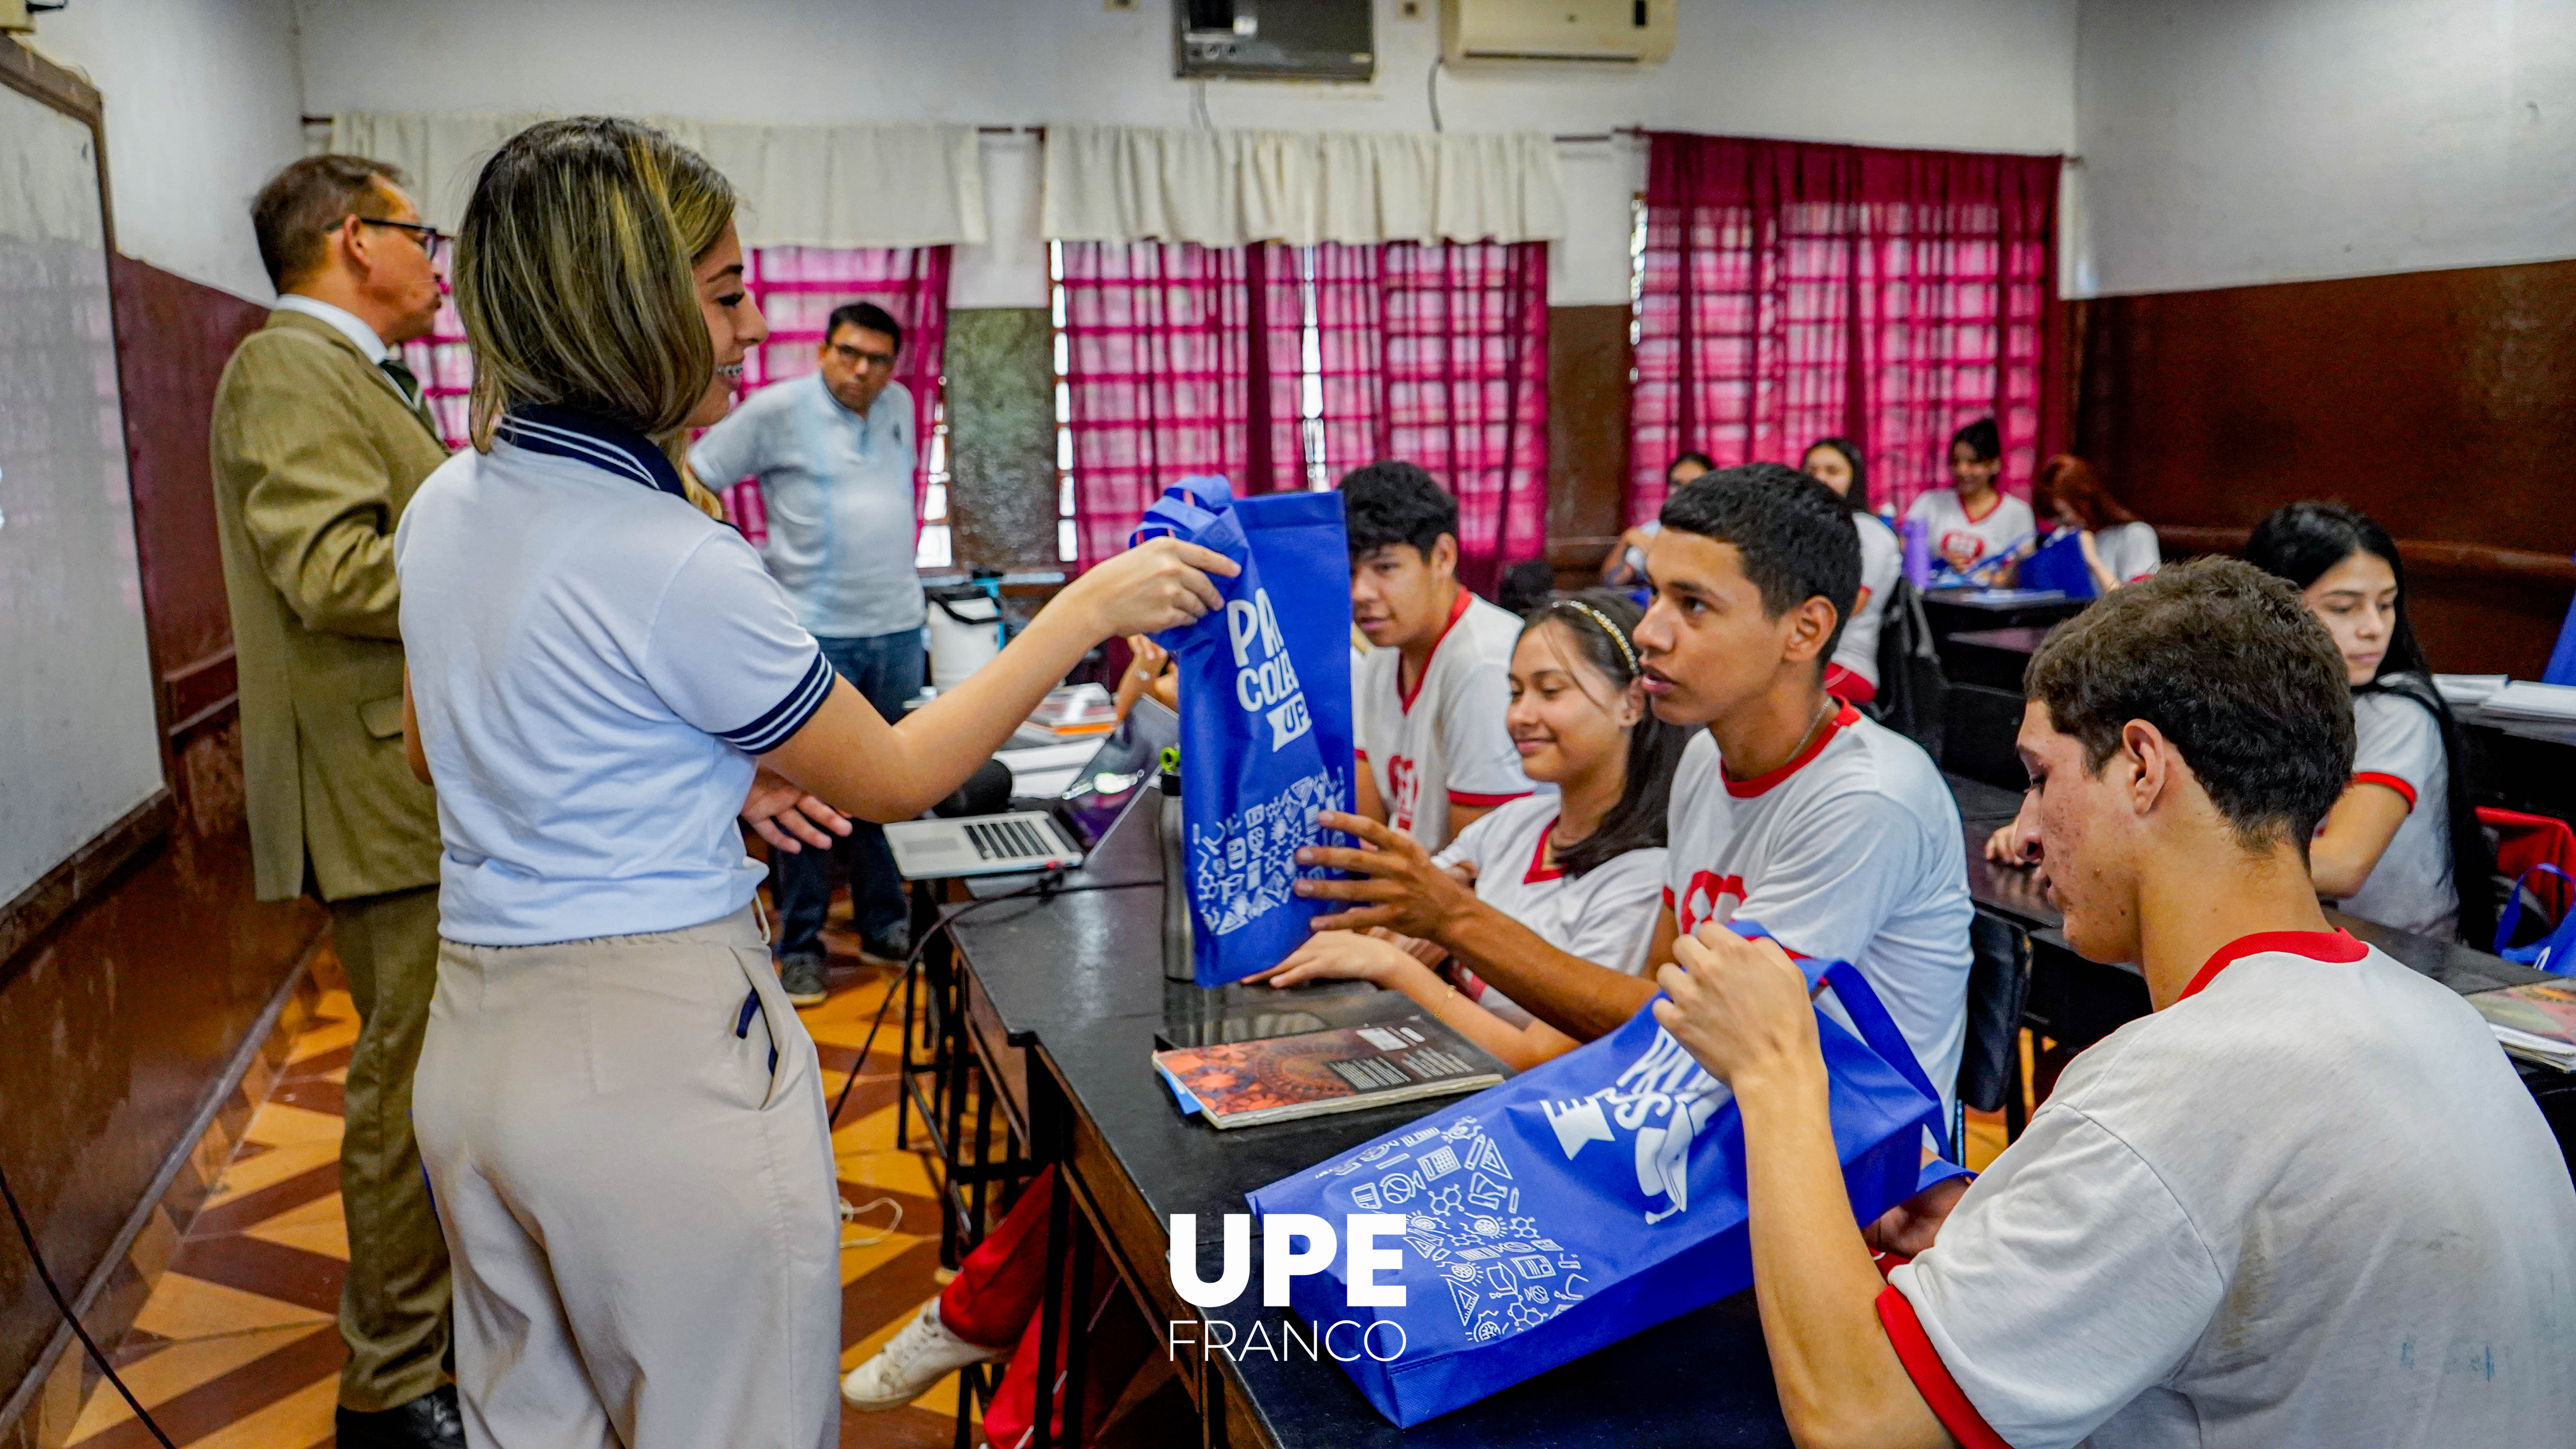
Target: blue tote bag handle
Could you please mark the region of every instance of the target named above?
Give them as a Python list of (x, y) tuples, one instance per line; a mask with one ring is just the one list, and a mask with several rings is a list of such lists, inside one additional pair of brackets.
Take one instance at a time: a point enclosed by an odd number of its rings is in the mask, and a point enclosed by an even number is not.
[(2494, 953), (2512, 961), (2563, 975), (2576, 965), (2576, 910), (2571, 910), (2568, 919), (2561, 921), (2540, 941), (2519, 948), (2508, 945), (2521, 917), (2524, 886), (2535, 875), (2545, 872), (2576, 885), (2576, 879), (2556, 866), (2544, 862), (2535, 865), (2518, 878), (2499, 916), (2493, 947)]
[[(1843, 961), (1821, 961), (1791, 954), (1813, 986), (1819, 984), (1833, 991), (1863, 1042), (1936, 1105), (1944, 1100), (1942, 1093), (1933, 1085), (1912, 1048), (1865, 977), (1854, 965)], [(1964, 1175), (1964, 1170), (1951, 1160), (1946, 1121), (1937, 1113), (1932, 1127), (1937, 1153), (1936, 1161), (1926, 1164), (1919, 1187), (1928, 1187), (1949, 1177)], [(1727, 924), (1741, 936), (1781, 943), (1758, 923), (1738, 919)]]

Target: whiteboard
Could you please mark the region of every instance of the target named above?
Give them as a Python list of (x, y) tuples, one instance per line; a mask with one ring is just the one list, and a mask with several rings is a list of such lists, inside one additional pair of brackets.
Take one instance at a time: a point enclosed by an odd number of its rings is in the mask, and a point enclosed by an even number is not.
[(0, 88), (0, 906), (9, 902), (163, 788), (153, 674), (145, 628), (113, 339), (103, 217), (92, 133), (86, 125), (16, 90)]

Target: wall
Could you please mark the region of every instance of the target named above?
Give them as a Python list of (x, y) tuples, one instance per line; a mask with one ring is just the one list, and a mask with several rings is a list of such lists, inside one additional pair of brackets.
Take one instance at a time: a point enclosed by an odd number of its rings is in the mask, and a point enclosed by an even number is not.
[[(146, 609), (174, 762), (177, 825), (0, 969), (0, 1149), (56, 1277), (73, 1294), (95, 1281), (102, 1291), (85, 1321), (111, 1344), (146, 1295), (177, 1235), (222, 1168), (293, 1022), (288, 988), (322, 921), (309, 902), (254, 903), (236, 710), (231, 703), (230, 628), (216, 550), (206, 443), (214, 383), (235, 342), (264, 319), (264, 308), (122, 256), (112, 268), (118, 354)], [(42, 1381), (24, 1377), (56, 1337), (59, 1319), (14, 1247), (0, 1253), (0, 1446), (60, 1444), (91, 1378), (74, 1348)]]
[(303, 153), (294, 15), (291, 0), (82, 0), (67, 9), (38, 16), (37, 50), (84, 73), (103, 95), (114, 222), (120, 251), (182, 277), (265, 303), (272, 295), (247, 223), (249, 201), (271, 174)]
[[(1190, 125), (1194, 85), (1171, 77), (1168, 0), (1112, 12), (1098, 0), (945, 0), (747, 0), (716, 10), (679, 0), (382, 0), (361, 6), (304, 0), (300, 8), (305, 104), (314, 111), (588, 109), (787, 121), (919, 117), (988, 124), (1066, 121)], [(2072, 145), (2076, 0), (1686, 0), (1673, 61), (1647, 70), (1523, 66), (1439, 74), (1441, 119), (1452, 129), (1490, 131), (1537, 125), (1566, 134), (1638, 125), (1918, 146), (2060, 152)], [(1377, 0), (1379, 77), (1371, 84), (1208, 83), (1206, 113), (1216, 126), (1370, 130), (1428, 130), (1426, 86), (1437, 47), (1436, 2), (1417, 21), (1397, 18), (1395, 0)], [(1642, 183), (1642, 148), (1624, 140), (1562, 147), (1571, 232), (1557, 252), (1551, 299), (1560, 305), (1625, 303), (1630, 196)], [(960, 255), (954, 306), (1044, 306), (1033, 141), (993, 139), (985, 150), (995, 246)]]
[(2141, 293), (2576, 257), (2576, 4), (2552, 0), (2099, 0), (2082, 6), (2075, 93), (2091, 261), (2078, 292)]

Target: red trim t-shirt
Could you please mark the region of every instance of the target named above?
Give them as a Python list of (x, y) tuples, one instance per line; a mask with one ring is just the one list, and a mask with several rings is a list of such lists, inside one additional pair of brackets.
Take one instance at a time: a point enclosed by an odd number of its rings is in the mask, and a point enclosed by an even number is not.
[[(1787, 948), (1812, 958), (1848, 960), (1868, 979), (1947, 1104), (1953, 1093), (1964, 1039), (1971, 917), (1961, 823), (1954, 798), (1921, 746), (1842, 705), (1791, 762), (1755, 779), (1730, 778), (1712, 737), (1702, 731), (1686, 746), (1670, 796), (1664, 898), (1682, 932), (1741, 916), (1765, 927)], [(1840, 1013), (1829, 995), (1824, 1008)]]
[(2340, 903), (2343, 909), (2364, 919), (2423, 935), (2449, 939), (2456, 927), (2457, 903), (2448, 830), (2448, 766), (2440, 729), (2430, 709), (2414, 698), (2388, 690), (2365, 690), (2352, 697), (2357, 740), (2353, 784), (2381, 784), (2404, 799), (2410, 811), (2359, 889)]
[(1509, 661), (1522, 627), (1520, 618), (1461, 589), (1447, 624), (1412, 691), (1401, 688), (1399, 649), (1374, 647), (1358, 661), (1354, 680), (1356, 749), (1363, 765), (1371, 771), (1390, 825), (1435, 852), (1450, 843), (1449, 810), (1452, 803), (1485, 809), (1533, 793), (1507, 729)]
[(2576, 1394), (2576, 1189), (2542, 1115), (2476, 1012), (2452, 991), (2339, 932), (2248, 936), (2216, 954), (2176, 1004), (2127, 1025), (2075, 1058), (2027, 1129), (1960, 1198), (1929, 1250), (1891, 1272), (1880, 1321), (1928, 1404), (1963, 1445), (2264, 1449), (2294, 1445), (2512, 1445), (2563, 1432)]
[(1938, 488), (1919, 495), (1907, 512), (1907, 520), (1924, 522), (1934, 556), (1962, 572), (2009, 549), (2032, 535), (2037, 525), (2029, 502), (1998, 492), (1984, 514), (1970, 515), (1955, 488)]
[[(1549, 833), (1558, 824), (1559, 799), (1551, 792), (1508, 802), (1471, 823), (1434, 861), (1439, 865), (1470, 864), (1476, 868), (1475, 892), (1479, 900), (1520, 922), (1549, 944), (1574, 956), (1629, 975), (1641, 973), (1653, 938), (1667, 852), (1659, 846), (1627, 851), (1576, 877), (1546, 859)], [(1488, 987), (1475, 995), (1478, 1002), (1517, 1023), (1528, 1020), (1527, 1012)]]

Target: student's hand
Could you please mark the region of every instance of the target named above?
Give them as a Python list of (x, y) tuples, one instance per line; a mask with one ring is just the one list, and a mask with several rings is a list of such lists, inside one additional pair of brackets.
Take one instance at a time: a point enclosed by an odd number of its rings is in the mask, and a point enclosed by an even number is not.
[(1284, 988), (1324, 979), (1363, 980), (1382, 987), (1391, 986), (1398, 975), (1409, 967), (1419, 969), (1419, 963), (1399, 945), (1356, 931), (1332, 930), (1314, 934), (1278, 966), (1248, 979)]
[(772, 848), (789, 854), (799, 853), (806, 844), (829, 850), (836, 836), (850, 835), (852, 824), (847, 816), (773, 771), (764, 768), (757, 771), (739, 816)]
[(1239, 565), (1202, 546), (1167, 537), (1147, 541), (1099, 563), (1068, 586), (1049, 607), (1074, 609), (1095, 641), (1116, 635), (1145, 634), (1192, 623), (1221, 605), (1221, 597), (1208, 574), (1231, 577), (1240, 573)]
[(1437, 969), (1450, 955), (1446, 948), (1435, 942), (1405, 935), (1382, 927), (1366, 928), (1362, 934), (1394, 945), (1425, 965)]
[(2013, 867), (2028, 867), (2039, 863), (2040, 846), (2036, 826), (2026, 826), (2023, 819), (2018, 817), (1993, 831), (1985, 845), (1985, 858), (1992, 862)]
[(1943, 1223), (1970, 1183), (1969, 1178), (1953, 1177), (1938, 1183), (1891, 1209), (1863, 1229), (1864, 1242), (1871, 1250), (1913, 1257), (1932, 1246)]
[(1747, 939), (1714, 922), (1674, 942), (1676, 962), (1661, 967), (1657, 980), (1670, 999), (1654, 1003), (1655, 1018), (1709, 1072), (1741, 1090), (1740, 1078), (1802, 1068), (1823, 1071), (1806, 976), (1775, 941)]
[(1328, 811), (1319, 816), (1319, 825), (1355, 836), (1365, 843), (1363, 848), (1306, 847), (1296, 853), (1300, 866), (1322, 866), (1363, 877), (1346, 880), (1297, 879), (1293, 890), (1304, 897), (1360, 903), (1354, 908), (1315, 918), (1310, 928), (1317, 931), (1380, 927), (1435, 941), (1448, 921), (1475, 902), (1473, 890), (1433, 863), (1430, 855), (1415, 840), (1367, 817)]

